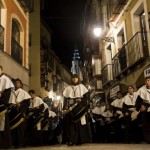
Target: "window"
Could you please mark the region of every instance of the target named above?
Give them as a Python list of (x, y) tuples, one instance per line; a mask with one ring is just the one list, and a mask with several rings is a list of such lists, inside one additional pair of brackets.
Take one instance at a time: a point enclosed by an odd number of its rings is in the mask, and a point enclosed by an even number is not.
[(136, 6), (135, 4), (135, 7), (131, 10), (131, 14), (132, 22), (133, 35), (138, 32), (141, 31), (146, 31), (145, 18), (144, 6), (143, 3), (139, 4), (138, 2)]
[(143, 46), (146, 46), (147, 44), (146, 40), (147, 41), (146, 25), (145, 17), (145, 13), (143, 11), (140, 15), (140, 22), (141, 26), (140, 24), (141, 28), (142, 36), (142, 40)]
[(118, 50), (120, 50), (123, 46), (125, 43), (125, 38), (124, 31), (125, 30), (121, 29), (117, 36), (118, 46)]
[(14, 20), (12, 23), (12, 39), (16, 40), (19, 44), (20, 42), (20, 31), (18, 26), (16, 22)]
[(147, 13), (144, 3), (145, 2), (139, 1), (141, 2), (137, 3), (131, 11), (132, 26), (133, 34), (134, 36), (137, 32), (138, 34), (138, 38), (137, 45), (139, 49), (138, 56), (137, 54), (137, 59), (141, 57), (145, 57), (148, 56), (147, 39), (147, 32), (146, 34), (147, 28), (146, 23), (147, 19), (145, 17), (145, 13)]
[(20, 34), (19, 23), (15, 20), (13, 20), (12, 23), (12, 31), (11, 46), (11, 55), (13, 59), (17, 62), (22, 65), (22, 59), (23, 49), (20, 45)]

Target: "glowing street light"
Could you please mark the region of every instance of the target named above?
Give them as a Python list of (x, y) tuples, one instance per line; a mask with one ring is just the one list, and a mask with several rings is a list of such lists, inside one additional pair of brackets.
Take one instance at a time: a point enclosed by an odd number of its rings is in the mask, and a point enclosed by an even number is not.
[(93, 31), (95, 36), (98, 37), (100, 36), (101, 32), (101, 28), (97, 27), (96, 28), (95, 27)]
[(59, 101), (61, 98), (61, 96), (56, 96), (56, 100)]

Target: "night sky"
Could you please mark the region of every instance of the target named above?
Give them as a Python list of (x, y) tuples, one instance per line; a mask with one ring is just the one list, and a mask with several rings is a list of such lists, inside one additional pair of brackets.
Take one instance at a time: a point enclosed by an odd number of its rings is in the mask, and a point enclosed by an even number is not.
[(41, 19), (44, 19), (47, 23), (48, 25), (51, 29), (53, 33), (52, 34), (52, 48), (56, 53), (60, 59), (62, 63), (68, 67), (69, 70), (71, 67), (72, 59), (73, 55), (73, 51), (75, 48), (75, 42), (76, 44), (76, 48), (79, 50), (81, 58), (82, 58), (83, 46), (83, 36), (82, 36), (80, 28), (81, 28), (81, 23), (82, 15), (84, 11), (83, 7), (84, 9), (85, 0), (45, 0), (44, 11), (41, 12)]

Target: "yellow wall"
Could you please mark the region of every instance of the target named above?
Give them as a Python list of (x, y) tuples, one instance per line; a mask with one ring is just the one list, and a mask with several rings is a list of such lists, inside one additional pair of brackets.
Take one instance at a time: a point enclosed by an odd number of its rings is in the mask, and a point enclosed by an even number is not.
[(41, 91), (40, 74), (40, 0), (36, 0), (36, 3), (34, 3), (34, 10), (30, 15), (30, 27), (29, 25), (31, 36), (31, 44), (29, 52), (29, 61), (31, 65), (31, 70), (30, 85), (30, 89), (34, 89), (37, 95), (41, 95)]

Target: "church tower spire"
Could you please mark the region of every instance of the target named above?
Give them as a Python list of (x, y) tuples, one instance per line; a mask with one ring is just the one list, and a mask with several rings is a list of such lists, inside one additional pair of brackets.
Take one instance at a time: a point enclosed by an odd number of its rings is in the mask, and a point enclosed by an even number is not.
[(76, 42), (75, 40), (75, 47), (75, 48), (73, 52), (72, 62), (72, 66), (71, 69), (72, 74), (76, 74), (79, 75), (80, 79), (82, 80), (83, 79), (82, 75), (81, 66), (81, 61), (79, 52), (77, 48), (76, 47), (77, 47)]

